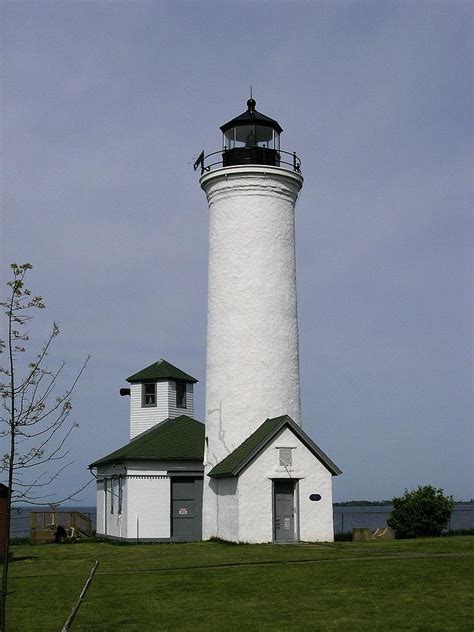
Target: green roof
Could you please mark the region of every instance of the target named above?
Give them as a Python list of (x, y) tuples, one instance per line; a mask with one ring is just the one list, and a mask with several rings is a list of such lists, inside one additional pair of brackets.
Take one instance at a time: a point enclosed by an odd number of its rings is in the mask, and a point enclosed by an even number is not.
[(124, 446), (104, 457), (96, 461), (89, 466), (91, 468), (110, 463), (117, 463), (130, 460), (195, 460), (203, 462), (205, 425), (185, 415), (171, 419), (167, 419), (137, 436)]
[(237, 476), (268, 444), (284, 427), (290, 428), (294, 433), (303, 443), (333, 475), (339, 475), (341, 471), (295, 422), (289, 416), (285, 415), (279, 417), (268, 419), (251, 435), (239, 446), (209, 472), (209, 476), (215, 478), (231, 476)]
[(158, 362), (156, 362), (135, 374), (127, 378), (127, 382), (137, 382), (149, 380), (167, 379), (180, 380), (193, 383), (196, 383), (198, 380), (161, 358)]

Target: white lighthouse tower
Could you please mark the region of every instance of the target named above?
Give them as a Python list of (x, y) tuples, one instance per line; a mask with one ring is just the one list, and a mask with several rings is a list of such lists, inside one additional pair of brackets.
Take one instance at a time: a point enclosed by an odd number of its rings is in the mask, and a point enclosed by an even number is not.
[[(202, 171), (200, 182), (209, 203), (209, 272), (208, 305), (205, 469), (203, 501), (203, 538), (218, 537), (235, 541), (261, 542), (277, 540), (332, 539), (331, 476), (340, 472), (301, 429), (295, 246), (295, 203), (303, 183), (298, 156), (280, 150), (281, 127), (278, 122), (258, 112), (253, 98), (247, 101), (248, 110), (222, 126), (223, 140), (222, 152), (200, 157), (196, 164)], [(313, 499), (308, 501), (311, 515), (318, 513), (317, 527), (306, 528), (301, 493), (307, 487)], [(216, 163), (216, 154), (221, 154), (223, 160)]]

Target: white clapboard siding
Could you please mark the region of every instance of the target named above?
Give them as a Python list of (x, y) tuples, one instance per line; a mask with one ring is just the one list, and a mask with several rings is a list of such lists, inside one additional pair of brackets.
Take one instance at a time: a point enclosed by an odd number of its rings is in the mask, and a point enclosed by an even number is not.
[(130, 407), (130, 439), (145, 431), (169, 417), (168, 394), (168, 381), (157, 382), (157, 405), (154, 407), (142, 407), (142, 383), (137, 383), (131, 384)]
[(170, 478), (162, 476), (141, 474), (127, 477), (128, 496), (127, 513), (127, 538), (132, 539), (154, 539), (169, 538), (171, 534), (170, 521)]
[(184, 415), (194, 418), (194, 398), (193, 389), (194, 385), (191, 383), (186, 383), (186, 407), (176, 407), (176, 381), (169, 381), (168, 385), (169, 418), (173, 418)]
[(96, 533), (99, 535), (105, 535), (105, 501), (104, 480), (98, 478), (97, 483), (97, 495), (96, 526)]
[(97, 481), (97, 519), (96, 532), (100, 535), (121, 539), (127, 537), (126, 528), (127, 485), (125, 476), (121, 476), (122, 486), (122, 510), (119, 514), (119, 476), (105, 476)]
[[(107, 535), (117, 537), (126, 537), (124, 529), (125, 525), (126, 491), (125, 492), (126, 470), (123, 465), (111, 464), (108, 464), (97, 467), (97, 509), (96, 532), (101, 535)], [(122, 514), (118, 514), (118, 478), (121, 477), (122, 481), (123, 500), (122, 505)], [(112, 514), (111, 498), (112, 488), (114, 492), (114, 511)]]
[(193, 383), (186, 383), (186, 408), (181, 408), (176, 406), (176, 382), (173, 380), (163, 380), (157, 382), (157, 405), (154, 407), (142, 407), (142, 383), (137, 383), (131, 384), (130, 405), (130, 437), (131, 439), (162, 421), (168, 418), (174, 418), (184, 414), (193, 417), (194, 413)]

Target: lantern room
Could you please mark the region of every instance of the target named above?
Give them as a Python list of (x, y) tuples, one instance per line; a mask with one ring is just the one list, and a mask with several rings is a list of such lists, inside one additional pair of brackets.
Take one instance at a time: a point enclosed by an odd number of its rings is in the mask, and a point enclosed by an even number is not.
[(223, 144), (222, 148), (223, 160), (223, 166), (244, 165), (252, 164), (278, 166), (280, 165), (280, 135), (283, 131), (278, 122), (255, 110), (256, 101), (251, 97), (247, 102), (248, 110), (220, 127), (223, 134)]

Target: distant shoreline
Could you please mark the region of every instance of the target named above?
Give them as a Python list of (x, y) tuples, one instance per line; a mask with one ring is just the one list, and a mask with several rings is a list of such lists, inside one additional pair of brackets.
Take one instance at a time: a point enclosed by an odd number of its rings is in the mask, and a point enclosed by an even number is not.
[[(348, 501), (333, 504), (333, 513), (334, 529), (336, 533), (351, 533), (354, 528), (368, 528), (372, 530), (386, 527), (393, 505), (384, 501)], [(48, 513), (74, 511), (89, 515), (95, 527), (97, 511), (95, 506), (87, 505), (66, 505), (53, 509), (47, 506), (13, 506), (12, 511), (11, 537), (16, 538), (30, 537), (30, 514), (35, 511)], [(474, 529), (474, 502), (456, 502), (449, 525), (449, 530), (455, 530)]]
[[(362, 500), (352, 500), (350, 501), (333, 502), (333, 506), (335, 507), (368, 506), (393, 506), (393, 500), (372, 501)], [(462, 501), (463, 500), (454, 500), (454, 505), (470, 505), (474, 503), (474, 499)]]
[[(53, 509), (50, 505), (18, 505), (14, 504), (11, 509), (17, 509), (35, 511), (69, 511), (74, 510), (78, 511), (85, 510), (96, 509), (96, 505), (77, 505), (59, 505)], [(370, 501), (366, 500), (351, 500), (349, 501), (345, 501), (333, 502), (333, 507), (352, 507), (375, 506), (393, 506), (393, 500)], [(469, 500), (454, 500), (454, 505), (470, 505), (474, 503), (474, 499)]]

